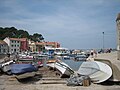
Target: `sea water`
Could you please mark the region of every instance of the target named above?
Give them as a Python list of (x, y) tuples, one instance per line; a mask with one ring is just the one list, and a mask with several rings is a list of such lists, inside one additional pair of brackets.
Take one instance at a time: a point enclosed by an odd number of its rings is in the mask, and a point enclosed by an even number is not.
[(79, 68), (82, 63), (86, 61), (79, 61), (69, 60), (71, 59), (67, 60), (62, 59), (63, 62), (65, 63), (71, 68), (75, 71), (78, 71)]

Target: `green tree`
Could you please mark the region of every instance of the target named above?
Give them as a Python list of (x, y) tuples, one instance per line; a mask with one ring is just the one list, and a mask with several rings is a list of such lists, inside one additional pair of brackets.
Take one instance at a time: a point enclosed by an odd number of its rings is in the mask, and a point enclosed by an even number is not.
[(36, 42), (36, 41), (40, 42), (45, 39), (43, 37), (41, 34), (36, 33), (32, 35), (28, 35), (30, 34), (26, 31), (24, 30), (19, 30), (14, 27), (8, 27), (2, 28), (4, 27), (0, 27), (0, 40), (2, 40), (7, 37), (14, 38), (27, 38), (32, 40)]
[(36, 33), (30, 36), (31, 41), (32, 40), (36, 42), (36, 41), (40, 42), (45, 39), (43, 37), (41, 34)]

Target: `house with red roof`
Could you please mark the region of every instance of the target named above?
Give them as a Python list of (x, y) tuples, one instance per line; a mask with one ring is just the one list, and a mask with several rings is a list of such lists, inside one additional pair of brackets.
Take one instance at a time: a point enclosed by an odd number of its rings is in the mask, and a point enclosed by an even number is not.
[(35, 51), (40, 52), (45, 50), (45, 46), (46, 47), (59, 48), (60, 46), (61, 45), (57, 42), (37, 42), (29, 41), (29, 46), (31, 51), (34, 52)]
[(9, 53), (16, 53), (17, 52), (18, 53), (22, 51), (27, 51), (28, 49), (28, 43), (27, 38), (11, 38), (7, 37), (3, 40), (8, 44), (9, 49)]
[(28, 39), (26, 38), (19, 38), (20, 42), (20, 51), (25, 51), (29, 50), (29, 48)]
[(60, 46), (61, 45), (57, 42), (37, 42), (35, 43), (36, 47), (36, 51), (44, 51), (45, 50), (45, 46), (46, 47), (59, 48)]

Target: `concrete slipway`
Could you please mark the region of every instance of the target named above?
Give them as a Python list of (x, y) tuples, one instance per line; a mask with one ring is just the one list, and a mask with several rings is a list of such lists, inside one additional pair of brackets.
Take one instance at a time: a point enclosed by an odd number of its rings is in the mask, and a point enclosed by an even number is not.
[(112, 81), (120, 81), (120, 60), (117, 60), (117, 52), (110, 52), (112, 53), (108, 53), (98, 54), (96, 58), (93, 59), (96, 61), (100, 61), (106, 63), (111, 66), (111, 67), (113, 71), (113, 76), (109, 79)]

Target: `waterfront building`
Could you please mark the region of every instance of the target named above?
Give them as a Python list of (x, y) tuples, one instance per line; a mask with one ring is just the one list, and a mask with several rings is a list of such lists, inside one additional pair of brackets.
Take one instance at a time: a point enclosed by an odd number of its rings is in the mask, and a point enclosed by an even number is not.
[(38, 51), (36, 52), (42, 52), (40, 51), (44, 52), (45, 50), (46, 45), (47, 47), (58, 48), (60, 47), (60, 44), (57, 42), (36, 42), (29, 40), (26, 38), (11, 38), (7, 37), (3, 40), (8, 44), (8, 52), (10, 53), (14, 53), (18, 52), (16, 53), (28, 51), (34, 52)]
[(60, 44), (57, 42), (36, 42), (29, 40), (29, 47), (30, 51), (34, 52), (38, 51), (36, 52), (44, 52), (45, 51), (45, 47), (58, 48), (60, 47)]
[(6, 42), (2, 40), (0, 40), (0, 54), (4, 54), (8, 53), (8, 46)]
[(3, 40), (8, 44), (9, 50), (8, 48), (9, 53), (17, 53), (21, 52), (26, 51), (30, 48), (28, 48), (28, 43), (27, 38), (11, 38), (7, 37)]
[(37, 52), (43, 51), (44, 52), (45, 51), (45, 47), (58, 48), (60, 47), (60, 44), (57, 42), (37, 42), (35, 43), (36, 47), (36, 51), (39, 51)]
[(7, 37), (3, 40), (8, 44), (9, 49), (9, 53), (15, 53), (18, 52), (16, 53), (20, 52), (20, 40), (17, 38), (11, 38)]
[(120, 13), (119, 13), (116, 20), (117, 28), (117, 57), (118, 55), (117, 59), (120, 60)]
[(29, 49), (28, 39), (26, 38), (19, 38), (20, 44), (20, 51), (28, 51)]
[(35, 52), (36, 50), (36, 46), (34, 41), (29, 40), (29, 49), (31, 52)]

